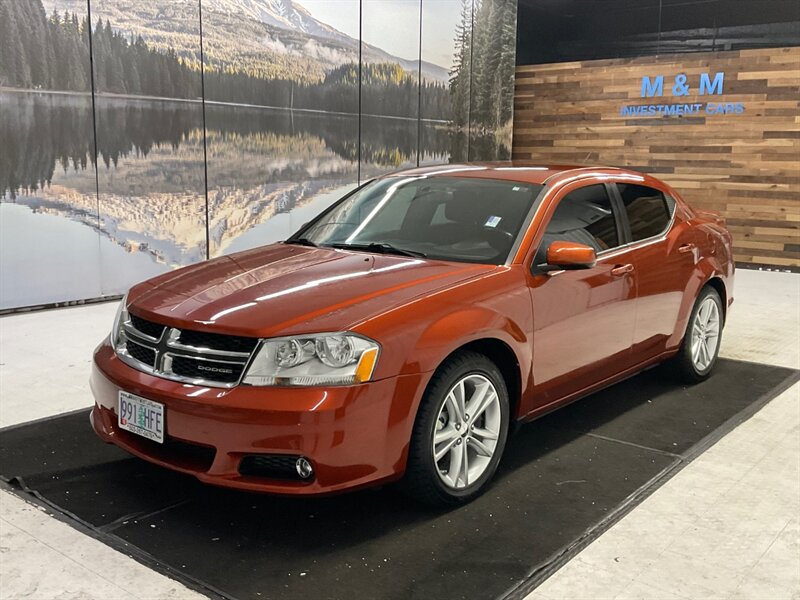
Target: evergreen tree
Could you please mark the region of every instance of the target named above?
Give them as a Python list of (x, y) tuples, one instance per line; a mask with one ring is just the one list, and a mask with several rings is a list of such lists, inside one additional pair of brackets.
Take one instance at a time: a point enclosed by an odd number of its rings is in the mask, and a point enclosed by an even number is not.
[(455, 53), (454, 60), (454, 65), (450, 72), (450, 89), (452, 108), (452, 122), (457, 127), (464, 127), (469, 125), (470, 80), (472, 45), (472, 0), (462, 0), (460, 20), (456, 28), (456, 34), (454, 42)]
[[(16, 62), (13, 53), (13, 48), (9, 42), (4, 43), (0, 41), (0, 85), (11, 85), (14, 71), (16, 67)], [(0, 2), (0, 40), (11, 40), (12, 32), (11, 21), (12, 17), (10, 3)]]

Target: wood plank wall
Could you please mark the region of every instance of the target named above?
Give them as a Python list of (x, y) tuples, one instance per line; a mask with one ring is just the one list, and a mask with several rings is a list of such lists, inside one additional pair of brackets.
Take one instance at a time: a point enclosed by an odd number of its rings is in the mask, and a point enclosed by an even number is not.
[[(676, 188), (692, 206), (718, 211), (726, 217), (734, 237), (736, 262), (795, 268), (800, 266), (800, 47), (791, 47), (629, 59), (600, 60), (516, 67), (513, 158), (541, 162), (573, 162), (625, 166), (654, 174)], [(709, 103), (743, 103), (742, 114), (708, 115), (705, 110), (688, 116), (624, 116), (619, 111), (624, 105)], [(700, 73), (708, 72), (712, 81), (716, 72), (725, 72), (724, 94), (697, 96)], [(641, 98), (642, 78), (664, 75), (664, 97)], [(680, 97), (671, 96), (676, 74), (687, 74), (691, 94)]]

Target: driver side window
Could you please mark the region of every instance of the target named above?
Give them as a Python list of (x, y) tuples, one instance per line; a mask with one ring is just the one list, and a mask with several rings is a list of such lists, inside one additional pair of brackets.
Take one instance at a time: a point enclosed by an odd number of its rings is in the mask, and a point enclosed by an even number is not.
[(596, 184), (583, 187), (573, 191), (560, 200), (546, 229), (533, 264), (537, 265), (546, 263), (547, 249), (552, 242), (559, 241), (574, 242), (590, 246), (598, 253), (619, 246), (620, 240), (616, 218), (605, 185)]

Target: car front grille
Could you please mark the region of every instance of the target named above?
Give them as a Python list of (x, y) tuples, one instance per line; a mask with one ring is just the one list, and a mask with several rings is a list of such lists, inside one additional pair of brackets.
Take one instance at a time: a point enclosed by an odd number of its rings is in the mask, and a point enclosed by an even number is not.
[(155, 367), (155, 350), (142, 345), (128, 339), (125, 344), (125, 347), (127, 351), (134, 359), (151, 367)]
[(259, 338), (210, 333), (194, 330), (173, 328), (130, 313), (129, 318), (123, 325), (123, 335), (116, 349), (118, 356), (127, 364), (139, 370), (172, 380), (216, 387), (233, 387), (239, 383), (252, 356), (259, 344)]

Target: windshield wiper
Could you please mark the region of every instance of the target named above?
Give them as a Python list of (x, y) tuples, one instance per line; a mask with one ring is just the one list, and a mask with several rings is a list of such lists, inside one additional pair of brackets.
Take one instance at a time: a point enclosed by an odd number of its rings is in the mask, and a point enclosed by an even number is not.
[(372, 242), (374, 243), (358, 244), (335, 243), (328, 245), (333, 248), (340, 249), (360, 250), (385, 254), (392, 254), (406, 256), (419, 257), (423, 258), (427, 256), (425, 253), (396, 247), (388, 243), (382, 243)]
[(299, 238), (290, 238), (284, 241), (284, 243), (289, 244), (293, 244), (306, 246), (313, 247), (317, 247), (319, 245), (307, 238), (301, 237)]

